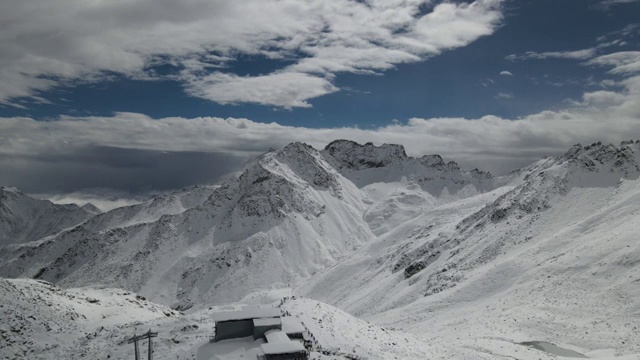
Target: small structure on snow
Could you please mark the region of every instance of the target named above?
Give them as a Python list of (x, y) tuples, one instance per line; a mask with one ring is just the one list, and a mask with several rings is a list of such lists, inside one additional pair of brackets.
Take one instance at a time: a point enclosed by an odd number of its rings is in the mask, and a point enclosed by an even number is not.
[(308, 360), (308, 353), (303, 344), (297, 341), (292, 341), (285, 333), (280, 330), (270, 330), (264, 334), (268, 342), (268, 343), (261, 345), (261, 349), (264, 354), (262, 359), (269, 360)]
[(247, 337), (251, 336), (255, 339), (265, 339), (267, 343), (260, 345), (261, 354), (257, 357), (262, 360), (308, 360), (308, 352), (301, 341), (303, 341), (304, 327), (299, 320), (291, 316), (281, 317), (280, 309), (276, 308), (245, 307), (242, 310), (218, 313), (214, 315), (216, 330), (211, 342), (217, 342), (223, 340)]
[(280, 318), (280, 310), (275, 308), (244, 307), (243, 310), (218, 313), (214, 314), (216, 329), (214, 341), (252, 336), (254, 336), (254, 319), (269, 319)]

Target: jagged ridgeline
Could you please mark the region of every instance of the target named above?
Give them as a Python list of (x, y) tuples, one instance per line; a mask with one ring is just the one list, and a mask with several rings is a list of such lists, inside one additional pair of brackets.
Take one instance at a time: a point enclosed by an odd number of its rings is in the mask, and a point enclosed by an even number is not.
[[(2, 241), (13, 242), (1, 256), (0, 275), (7, 277), (34, 277), (65, 286), (102, 284), (138, 291), (156, 301), (180, 308), (204, 301), (224, 302), (235, 301), (252, 292), (273, 287), (294, 286), (400, 223), (438, 204), (492, 190), (496, 182), (490, 174), (479, 170), (465, 171), (454, 162), (446, 162), (438, 155), (409, 158), (401, 145), (362, 145), (348, 140), (336, 140), (320, 151), (301, 143), (293, 143), (278, 151), (270, 151), (247, 163), (241, 172), (226, 177), (219, 186), (190, 188), (137, 205), (124, 207), (94, 216), (90, 214), (76, 219), (60, 214), (68, 221), (55, 228), (40, 229), (41, 222), (31, 222), (36, 229), (33, 236), (25, 233), (19, 242), (6, 235)], [(36, 201), (25, 196), (25, 204)], [(39, 203), (27, 206), (39, 210)]]
[[(0, 350), (22, 355), (27, 347), (38, 352), (79, 358), (107, 353), (122, 357), (129, 354), (120, 334), (123, 328), (154, 327), (167, 342), (158, 341), (158, 349), (174, 357), (201, 352), (204, 339), (213, 332), (212, 313), (242, 303), (278, 303), (304, 320), (324, 347), (338, 353), (369, 358), (435, 359), (556, 358), (538, 348), (605, 359), (635, 359), (640, 352), (635, 321), (640, 304), (640, 218), (640, 142), (628, 141), (617, 146), (598, 143), (572, 146), (564, 155), (545, 158), (505, 176), (494, 176), (479, 170), (467, 171), (437, 155), (409, 157), (402, 146), (363, 144), (338, 139), (320, 150), (298, 142), (266, 153), (247, 163), (241, 172), (225, 176), (219, 185), (189, 188), (139, 204), (101, 213), (87, 207), (59, 206), (31, 198), (10, 187), (0, 193), (1, 226), (0, 276), (38, 279), (0, 280), (0, 298), (19, 307), (0, 306), (9, 328), (0, 328)], [(305, 298), (281, 302), (282, 295), (292, 293)], [(38, 334), (50, 343), (36, 344), (29, 334)], [(67, 335), (73, 331), (85, 334), (78, 340)]]

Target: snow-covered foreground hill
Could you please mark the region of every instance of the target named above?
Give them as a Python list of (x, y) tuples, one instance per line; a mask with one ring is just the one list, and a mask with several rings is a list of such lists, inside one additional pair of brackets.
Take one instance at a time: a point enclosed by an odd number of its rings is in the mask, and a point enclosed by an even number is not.
[[(132, 336), (151, 330), (159, 334), (154, 340), (154, 359), (232, 360), (242, 358), (263, 341), (250, 338), (211, 343), (208, 337), (214, 333), (213, 313), (234, 309), (232, 305), (210, 308), (185, 314), (151, 303), (139, 295), (118, 289), (61, 289), (45, 282), (33, 280), (0, 280), (0, 311), (3, 321), (0, 327), (0, 356), (7, 359), (27, 358), (34, 359), (125, 359), (133, 357), (134, 347), (126, 341)], [(552, 357), (526, 346), (499, 339), (468, 338), (463, 340), (446, 337), (426, 341), (422, 336), (380, 326), (352, 316), (327, 304), (309, 299), (302, 298), (287, 301), (280, 307), (300, 320), (316, 340), (316, 348), (331, 355), (315, 351), (311, 353), (311, 359), (344, 359), (348, 356), (369, 359), (495, 359), (495, 355), (477, 350), (474, 345), (521, 355), (520, 359), (552, 359)], [(140, 341), (141, 355), (146, 358), (147, 341)]]
[[(154, 203), (175, 205), (127, 207), (93, 217), (81, 225), (30, 243), (14, 245), (0, 256), (0, 275), (7, 277), (34, 277), (83, 289), (57, 290), (36, 281), (6, 280), (2, 282), (2, 304), (27, 303), (18, 313), (4, 313), (32, 333), (46, 332), (27, 314), (59, 323), (57, 354), (69, 358), (107, 354), (114, 358), (130, 357), (121, 332), (145, 331), (150, 327), (160, 332), (156, 358), (236, 359), (252, 343), (208, 344), (212, 312), (246, 303), (276, 303), (283, 295), (293, 293), (304, 298), (285, 302), (284, 308), (304, 321), (323, 349), (375, 359), (550, 359), (559, 354), (599, 358), (640, 359), (637, 321), (640, 317), (640, 143), (577, 145), (562, 156), (543, 160), (501, 179), (476, 170), (468, 172), (435, 156), (408, 158), (401, 147), (336, 141), (320, 152), (303, 144), (292, 144), (280, 151), (269, 152), (247, 164), (242, 173), (227, 178), (219, 187), (186, 190), (176, 198), (158, 198)], [(120, 306), (129, 317), (103, 323), (89, 319), (69, 320), (65, 313), (108, 312)], [(17, 343), (28, 340), (27, 332), (18, 332), (4, 327), (2, 337), (10, 336), (13, 344), (0, 350), (10, 355), (22, 350)], [(129, 291), (139, 292), (151, 300), (182, 310), (194, 306), (184, 315), (136, 298)], [(128, 290), (94, 290), (96, 283)], [(47, 306), (28, 299), (51, 297)], [(98, 334), (82, 341), (85, 332)], [(108, 329), (96, 333), (96, 323)], [(106, 298), (95, 303), (83, 298)], [(344, 358), (315, 354), (316, 358)]]

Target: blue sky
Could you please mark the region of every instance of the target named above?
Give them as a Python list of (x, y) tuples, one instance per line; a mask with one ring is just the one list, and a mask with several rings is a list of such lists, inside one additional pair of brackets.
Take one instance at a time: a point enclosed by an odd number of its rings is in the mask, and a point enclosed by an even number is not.
[[(0, 108), (0, 116), (28, 116), (38, 119), (54, 118), (61, 115), (83, 116), (88, 115), (108, 116), (116, 112), (136, 112), (159, 118), (171, 116), (194, 117), (202, 116), (243, 117), (257, 121), (314, 127), (353, 126), (379, 126), (395, 119), (404, 122), (413, 117), (456, 117), (477, 118), (488, 114), (512, 118), (566, 106), (567, 99), (579, 100), (584, 92), (598, 88), (608, 69), (584, 66), (585, 59), (548, 58), (544, 59), (508, 60), (507, 56), (529, 52), (562, 52), (594, 48), (606, 40), (599, 37), (607, 36), (611, 39), (626, 39), (627, 45), (617, 46), (617, 51), (638, 49), (640, 40), (637, 30), (627, 37), (614, 34), (639, 21), (640, 2), (602, 5), (602, 1), (537, 0), (533, 1), (509, 1), (502, 4), (502, 17), (491, 35), (481, 36), (465, 45), (410, 63), (398, 63), (388, 70), (376, 70), (376, 75), (336, 72), (332, 81), (339, 91), (309, 99), (310, 108), (295, 107), (287, 109), (277, 105), (242, 102), (224, 104), (185, 93), (183, 81), (172, 79), (182, 67), (163, 64), (145, 67), (145, 72), (155, 74), (154, 79), (138, 80), (131, 76), (114, 72), (97, 81), (83, 84), (72, 78), (67, 81), (71, 86), (59, 85), (35, 93), (51, 103), (41, 104), (28, 97), (9, 99), (27, 108), (17, 108), (6, 104)], [(283, 59), (269, 59), (265, 56), (241, 54), (219, 68), (209, 70), (246, 76), (266, 75), (297, 62), (295, 53)], [(503, 71), (509, 71), (512, 75), (499, 75)]]
[[(129, 179), (113, 188), (137, 194), (214, 181), (222, 173), (236, 169), (242, 161), (271, 147), (280, 147), (291, 141), (304, 141), (319, 147), (340, 136), (359, 141), (403, 143), (410, 154), (439, 153), (468, 167), (480, 167), (499, 173), (523, 166), (544, 155), (557, 155), (576, 142), (617, 141), (640, 137), (640, 5), (639, 0), (487, 0), (465, 1), (393, 0), (241, 1), (99, 0), (89, 3), (79, 0), (32, 0), (0, 4), (0, 152), (0, 182), (43, 193), (68, 193), (77, 190), (110, 188), (104, 177)], [(181, 178), (158, 164), (193, 164)], [(219, 164), (219, 170), (196, 176), (203, 165)], [(137, 159), (134, 174), (130, 163), (119, 160), (129, 157)], [(83, 174), (98, 169), (101, 175), (94, 179)], [(149, 176), (164, 177), (166, 182), (149, 181)], [(68, 173), (87, 181), (69, 181)]]

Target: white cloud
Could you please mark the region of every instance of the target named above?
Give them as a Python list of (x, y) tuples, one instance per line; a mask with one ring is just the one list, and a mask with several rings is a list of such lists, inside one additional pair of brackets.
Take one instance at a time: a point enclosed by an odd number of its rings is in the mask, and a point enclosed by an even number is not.
[(51, 195), (47, 194), (29, 194), (34, 198), (51, 200), (50, 201), (57, 204), (75, 204), (79, 206), (83, 206), (90, 203), (97, 207), (104, 212), (120, 207), (137, 204), (147, 200), (147, 197), (131, 198), (131, 194), (115, 194), (108, 192), (96, 190), (91, 193), (85, 193), (55, 194)]
[[(428, 14), (421, 13), (422, 6), (430, 2), (423, 0), (371, 0), (366, 2), (351, 0), (259, 0), (225, 1), (196, 0), (186, 1), (154, 0), (118, 1), (98, 0), (89, 2), (82, 0), (33, 0), (8, 2), (2, 4), (0, 43), (0, 103), (15, 103), (16, 98), (35, 95), (54, 86), (82, 81), (101, 81), (108, 72), (141, 79), (153, 77), (146, 67), (163, 61), (184, 66), (185, 70), (176, 79), (181, 80), (192, 95), (226, 103), (249, 102), (288, 107), (309, 105), (306, 100), (336, 90), (329, 82), (339, 72), (371, 73), (391, 68), (399, 63), (419, 61), (448, 49), (464, 46), (482, 36), (491, 34), (501, 21), (500, 0), (477, 0), (471, 3), (443, 3), (435, 5)], [(248, 77), (223, 72), (223, 65), (233, 61), (239, 55), (260, 55), (275, 59), (286, 59), (294, 62), (291, 66), (269, 73)], [(297, 88), (302, 94), (286, 100), (290, 94), (277, 87), (278, 94), (256, 94), (284, 79), (302, 79)], [(213, 67), (218, 73), (206, 74)]]
[(613, 6), (617, 5), (634, 3), (636, 2), (640, 2), (640, 0), (603, 0), (597, 4), (597, 7), (606, 10)]
[(245, 77), (217, 72), (212, 74), (189, 81), (187, 87), (187, 92), (195, 96), (212, 100), (222, 104), (230, 104), (246, 102), (280, 106), (289, 109), (295, 107), (307, 107), (311, 106), (306, 100), (334, 92), (338, 90), (331, 82), (324, 78), (303, 73), (293, 72), (282, 72), (261, 76)]
[(609, 66), (613, 68), (609, 72), (613, 74), (628, 74), (640, 72), (640, 51), (626, 51), (622, 52), (618, 52), (597, 57), (591, 60), (586, 64), (591, 65), (596, 65)]
[[(8, 183), (20, 186), (27, 179), (38, 192), (51, 194), (71, 181), (80, 185), (82, 179), (69, 176), (68, 170), (78, 174), (95, 174), (92, 184), (96, 187), (113, 184), (113, 180), (97, 181), (106, 176), (123, 177), (120, 190), (132, 194), (208, 182), (239, 164), (241, 159), (256, 155), (271, 147), (279, 148), (293, 141), (303, 141), (320, 149), (333, 139), (344, 138), (364, 142), (404, 144), (410, 155), (437, 153), (468, 168), (477, 167), (500, 173), (527, 165), (542, 156), (560, 154), (573, 144), (599, 141), (617, 143), (623, 140), (640, 139), (640, 69), (634, 65), (640, 60), (640, 52), (620, 52), (597, 57), (584, 64), (588, 66), (607, 66), (615, 77), (606, 82), (607, 89), (585, 93), (580, 101), (571, 103), (565, 109), (538, 113), (516, 119), (506, 119), (494, 116), (486, 116), (476, 119), (450, 118), (411, 118), (408, 122), (392, 121), (387, 126), (363, 129), (350, 127), (334, 128), (311, 128), (262, 123), (247, 119), (204, 117), (191, 119), (176, 117), (153, 119), (143, 114), (119, 113), (111, 117), (63, 117), (57, 120), (44, 122), (26, 118), (0, 118), (0, 178), (12, 180)], [(136, 180), (137, 188), (127, 189), (130, 179)], [(55, 178), (58, 188), (50, 188), (51, 177)], [(268, 101), (280, 101), (282, 106), (292, 105), (275, 98)], [(306, 100), (299, 97), (300, 105)]]
[(503, 76), (513, 76), (513, 74), (509, 71), (503, 70), (505, 71), (501, 71), (499, 74)]
[(514, 96), (512, 94), (508, 93), (499, 92), (496, 96), (497, 99), (512, 99)]
[(519, 60), (542, 59), (556, 58), (560, 59), (564, 59), (583, 60), (588, 59), (592, 57), (596, 54), (596, 48), (591, 48), (587, 49), (578, 50), (570, 51), (562, 51), (540, 52), (536, 52), (530, 51), (520, 55), (514, 54), (510, 55), (504, 58), (511, 61)]
[(500, 173), (529, 164), (542, 156), (560, 154), (577, 142), (587, 143), (598, 141), (617, 143), (623, 140), (640, 138), (640, 76), (631, 76), (619, 82), (620, 91), (599, 91), (584, 94), (583, 100), (563, 110), (547, 111), (517, 119), (507, 119), (491, 116), (474, 119), (453, 118), (411, 119), (405, 124), (395, 121), (386, 126), (368, 129), (352, 128), (313, 128), (286, 126), (275, 123), (266, 124), (246, 119), (199, 118), (187, 119), (178, 117), (153, 119), (141, 114), (121, 113), (111, 117), (65, 117), (57, 121), (41, 122), (26, 118), (5, 118), (0, 121), (0, 158), (26, 157), (33, 159), (71, 153), (90, 146), (106, 146), (115, 148), (153, 150), (176, 152), (214, 152), (243, 157), (255, 155), (271, 147), (279, 148), (293, 141), (303, 141), (320, 149), (333, 139), (346, 138), (361, 142), (404, 144), (409, 154), (416, 155), (438, 153), (469, 168), (478, 167)]
[(600, 3), (602, 4), (614, 5), (617, 4), (623, 4), (628, 3), (639, 2), (640, 0), (605, 0)]

